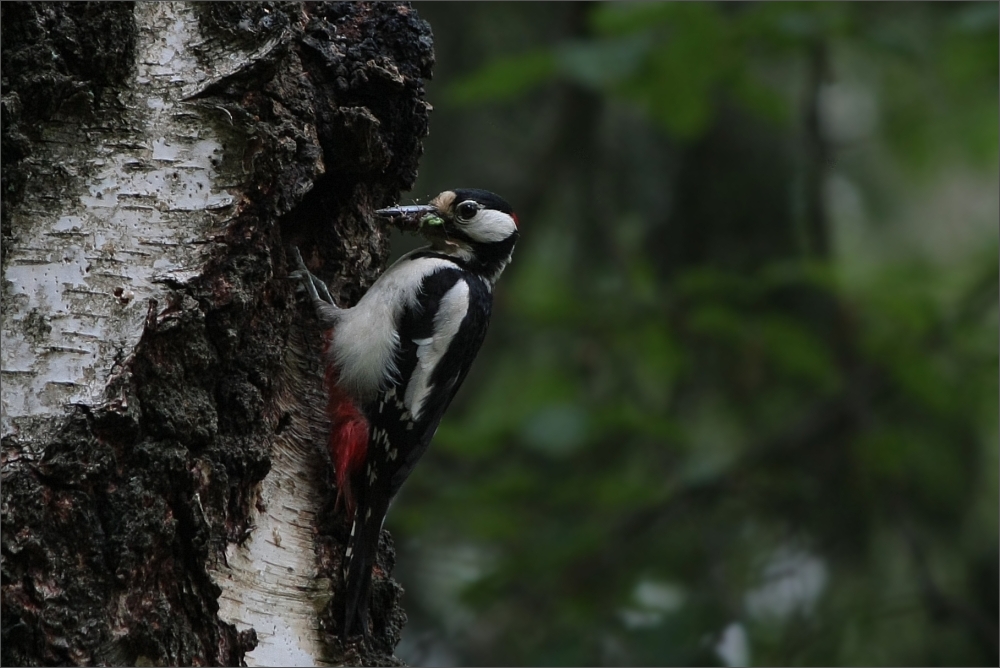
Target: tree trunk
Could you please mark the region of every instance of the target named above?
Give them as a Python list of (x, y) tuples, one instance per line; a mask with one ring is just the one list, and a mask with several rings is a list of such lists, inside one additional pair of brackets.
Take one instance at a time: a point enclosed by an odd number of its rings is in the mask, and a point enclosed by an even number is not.
[(298, 665), (399, 663), (392, 653), (405, 618), (393, 580), (391, 539), (384, 533), (372, 606), (373, 633), (367, 642), (339, 643), (334, 612), (345, 520), (333, 507), (317, 329), (309, 307), (296, 302), (287, 251), (297, 245), (314, 272), (330, 281), (333, 294), (351, 305), (384, 268), (388, 236), (372, 222), (371, 210), (393, 202), (412, 185), (429, 118), (422, 87), (434, 61), (430, 29), (407, 5), (394, 3), (236, 4), (238, 3), (3, 3), (2, 488), (2, 657), (4, 665), (79, 664)]

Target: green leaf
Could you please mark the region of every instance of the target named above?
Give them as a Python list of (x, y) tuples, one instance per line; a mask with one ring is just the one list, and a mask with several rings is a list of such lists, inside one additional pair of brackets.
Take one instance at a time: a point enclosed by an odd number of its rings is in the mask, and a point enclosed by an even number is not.
[(587, 414), (579, 405), (564, 403), (546, 407), (533, 414), (523, 425), (521, 431), (521, 440), (527, 446), (554, 457), (562, 457), (572, 454), (585, 444), (589, 430)]
[(552, 78), (556, 72), (557, 59), (551, 50), (546, 49), (533, 51), (516, 56), (493, 61), (481, 69), (455, 82), (447, 89), (445, 98), (448, 103), (460, 106), (511, 99)]
[(592, 42), (578, 42), (565, 45), (557, 49), (556, 54), (559, 71), (569, 79), (591, 88), (600, 89), (619, 82), (628, 77), (634, 75), (647, 55), (653, 43), (652, 34), (646, 33), (627, 36), (623, 38)]
[(822, 390), (827, 392), (837, 389), (841, 384), (840, 374), (827, 346), (801, 322), (783, 316), (769, 316), (760, 321), (759, 330), (769, 358), (784, 372), (792, 377), (798, 377), (813, 382)]

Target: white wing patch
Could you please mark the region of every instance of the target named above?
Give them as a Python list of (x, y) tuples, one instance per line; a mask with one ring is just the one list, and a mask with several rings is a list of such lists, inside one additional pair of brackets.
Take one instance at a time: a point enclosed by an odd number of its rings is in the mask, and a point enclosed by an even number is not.
[(431, 383), (431, 374), (447, 351), (452, 341), (457, 334), (469, 308), (469, 287), (464, 279), (459, 279), (455, 284), (442, 298), (433, 321), (433, 332), (430, 338), (414, 340), (417, 345), (417, 362), (411, 379), (405, 390), (404, 401), (414, 421), (419, 421), (424, 402), (433, 387)]
[(408, 254), (404, 256), (380, 277), (362, 298), (355, 307), (341, 311), (333, 336), (329, 353), (339, 372), (338, 382), (357, 399), (364, 401), (372, 399), (397, 371), (393, 360), (399, 345), (397, 326), (403, 310), (416, 304), (418, 293), (423, 277), (444, 268), (455, 268), (455, 263), (439, 258), (425, 258), (409, 259)]

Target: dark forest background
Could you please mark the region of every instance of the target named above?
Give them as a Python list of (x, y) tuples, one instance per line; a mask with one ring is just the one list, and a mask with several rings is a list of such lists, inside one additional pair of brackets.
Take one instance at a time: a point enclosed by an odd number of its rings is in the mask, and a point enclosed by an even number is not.
[(996, 3), (717, 4), (415, 3), (434, 30), (437, 62), (427, 96), (435, 108), (414, 200), (454, 187), (486, 187), (510, 199), (522, 222), (522, 241), (498, 290), (494, 320), (485, 348), (427, 455), (390, 513), (410, 620), (398, 655), (413, 665), (726, 664), (994, 665), (998, 664), (998, 7)]

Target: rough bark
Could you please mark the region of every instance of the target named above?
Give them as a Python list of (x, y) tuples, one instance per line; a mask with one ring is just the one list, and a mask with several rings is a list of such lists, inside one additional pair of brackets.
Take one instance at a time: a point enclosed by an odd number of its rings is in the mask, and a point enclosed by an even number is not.
[(333, 612), (345, 526), (332, 506), (331, 470), (324, 446), (319, 340), (309, 309), (296, 301), (286, 251), (295, 244), (343, 303), (352, 304), (382, 270), (388, 239), (369, 214), (411, 187), (429, 119), (421, 79), (429, 77), (434, 55), (429, 28), (405, 3), (232, 4), (228, 3), (3, 3), (2, 508), (2, 658), (4, 665), (90, 664), (275, 665), (399, 663), (392, 654), (404, 621), (389, 535), (384, 533), (372, 609), (374, 633), (367, 644), (338, 642)]

